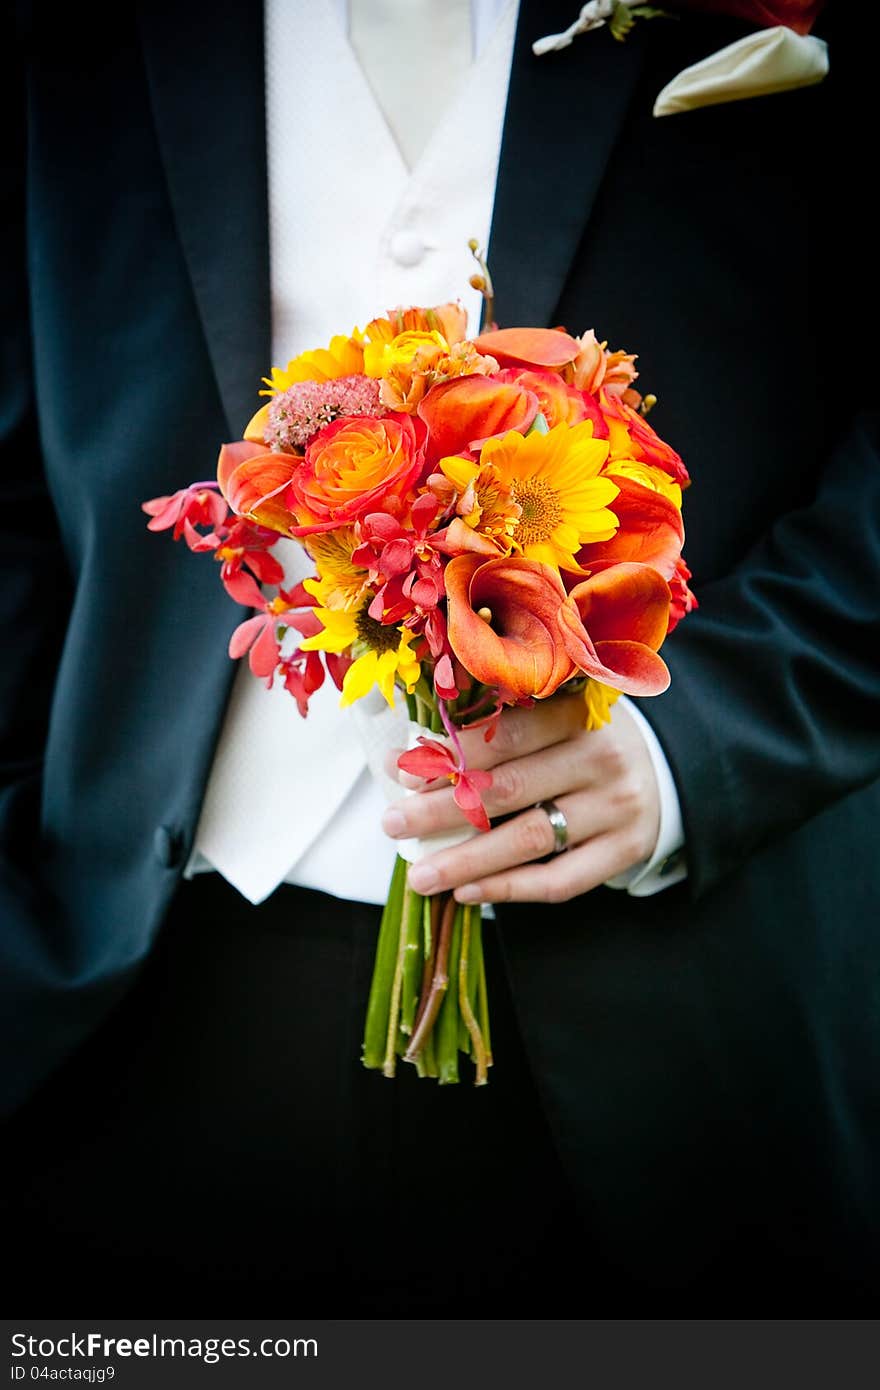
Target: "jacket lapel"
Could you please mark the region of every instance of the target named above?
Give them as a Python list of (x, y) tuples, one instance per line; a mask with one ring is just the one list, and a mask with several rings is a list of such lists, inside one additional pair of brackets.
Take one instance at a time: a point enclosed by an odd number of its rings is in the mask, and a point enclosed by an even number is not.
[(152, 1), (140, 7), (140, 28), (157, 132), (176, 221), (232, 439), (239, 437), (253, 410), (259, 379), (268, 370), (270, 349), (270, 308), (262, 6), (257, 4), (203, 6)]
[(578, 16), (574, 0), (522, 0), (515, 45), (490, 241), (490, 262), (496, 293), (496, 313), (500, 325), (552, 324), (568, 271), (582, 237), (643, 64), (646, 24), (637, 25), (625, 43), (616, 43), (604, 29), (577, 37), (568, 48), (536, 58), (530, 48), (536, 38), (563, 30)]

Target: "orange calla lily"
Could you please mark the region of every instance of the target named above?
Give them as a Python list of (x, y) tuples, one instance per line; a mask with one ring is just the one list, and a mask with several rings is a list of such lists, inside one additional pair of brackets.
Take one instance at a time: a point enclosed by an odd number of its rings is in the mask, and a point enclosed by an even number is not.
[(509, 703), (521, 698), (548, 698), (576, 669), (568, 653), (558, 617), (567, 598), (558, 573), (549, 566), (516, 555), (487, 560), (469, 553), (450, 560), (445, 573), (448, 607), (448, 638), (456, 657), (479, 682), (498, 688), (502, 699)]
[(684, 530), (680, 511), (669, 498), (623, 476), (613, 475), (613, 481), (619, 490), (614, 502), (614, 511), (620, 526), (612, 539), (585, 544), (575, 557), (580, 569), (590, 571), (597, 565), (607, 562), (635, 562), (651, 566), (668, 581), (674, 574), (684, 541)]
[(486, 332), (473, 340), (480, 353), (487, 354), (495, 358), (501, 367), (516, 366), (559, 369), (571, 362), (577, 357), (581, 349), (577, 340), (563, 330), (538, 328), (509, 328)]
[(486, 440), (514, 429), (525, 434), (533, 422), (540, 406), (534, 393), (515, 382), (502, 383), (482, 375), (469, 375), (435, 386), (420, 403), (417, 413), (428, 427), (429, 461), (479, 449)]
[(657, 653), (667, 633), (670, 597), (669, 586), (652, 566), (633, 563), (609, 564), (572, 589), (560, 612), (559, 620), (567, 653), (578, 669), (602, 683), (626, 694), (646, 696), (661, 694), (670, 684), (669, 670)]
[(296, 518), (285, 502), (285, 496), (295, 470), (303, 463), (298, 456), (266, 450), (265, 446), (243, 440), (221, 446), (217, 472), (220, 488), (232, 510), (284, 535), (288, 535), (296, 524)]

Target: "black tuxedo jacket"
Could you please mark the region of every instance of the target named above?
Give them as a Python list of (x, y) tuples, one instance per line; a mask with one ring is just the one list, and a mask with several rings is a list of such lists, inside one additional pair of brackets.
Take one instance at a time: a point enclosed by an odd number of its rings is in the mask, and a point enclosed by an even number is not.
[[(698, 1258), (698, 1231), (676, 1246), (677, 1205), (729, 1211), (730, 1230), (777, 1220), (792, 1231), (806, 1211), (836, 1233), (836, 1251), (865, 1252), (876, 1241), (880, 1036), (877, 897), (880, 496), (873, 240), (867, 201), (868, 62), (879, 52), (876, 18), (833, 3), (817, 31), (831, 42), (831, 75), (821, 86), (654, 120), (652, 98), (675, 72), (747, 31), (743, 24), (693, 13), (640, 25), (624, 46), (594, 32), (557, 55), (533, 59), (531, 39), (570, 22), (576, 5), (523, 0), (490, 245), (500, 321), (586, 327), (639, 354), (643, 386), (659, 395), (656, 426), (683, 453), (695, 480), (685, 502), (688, 556), (701, 605), (669, 642), (670, 692), (642, 705), (668, 754), (684, 807), (689, 880), (647, 901), (602, 889), (564, 906), (502, 910), (500, 929), (532, 1062), (561, 1151), (590, 1208), (594, 1232), (654, 1229), (657, 1258), (672, 1268)], [(86, 10), (51, 16), (24, 4), (12, 21), (19, 85), (6, 86), (10, 166), (3, 182), (2, 587), (2, 969), (6, 1101), (13, 1106), (92, 1030), (124, 992), (149, 950), (188, 853), (231, 679), (225, 643), (239, 618), (208, 563), (147, 534), (139, 502), (210, 472), (219, 442), (240, 436), (270, 356), (261, 7), (192, 1), (123, 7), (109, 25)]]

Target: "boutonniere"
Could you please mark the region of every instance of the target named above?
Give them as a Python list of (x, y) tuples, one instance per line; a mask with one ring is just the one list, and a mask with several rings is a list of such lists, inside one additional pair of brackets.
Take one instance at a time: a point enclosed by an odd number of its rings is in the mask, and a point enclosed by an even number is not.
[[(816, 83), (826, 77), (829, 68), (827, 44), (809, 33), (825, 0), (691, 0), (680, 0), (675, 9), (696, 9), (740, 18), (760, 26), (754, 32), (682, 70), (658, 93), (652, 113), (656, 116), (669, 115), (709, 105), (776, 93)], [(638, 20), (669, 16), (670, 11), (631, 0), (589, 0), (567, 30), (538, 39), (531, 45), (537, 57), (569, 46), (576, 36), (606, 26), (614, 39), (622, 41)]]

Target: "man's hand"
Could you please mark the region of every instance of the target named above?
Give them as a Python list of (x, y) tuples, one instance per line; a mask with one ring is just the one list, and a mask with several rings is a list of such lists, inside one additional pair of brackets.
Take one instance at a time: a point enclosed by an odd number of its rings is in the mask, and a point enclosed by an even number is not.
[[(615, 707), (613, 723), (593, 732), (584, 731), (584, 702), (580, 696), (558, 697), (527, 710), (509, 710), (502, 714), (494, 740), (487, 745), (479, 730), (461, 736), (468, 767), (492, 769), (493, 784), (483, 797), (489, 817), (511, 817), (459, 846), (429, 856), (410, 868), (411, 887), (426, 895), (453, 888), (459, 902), (566, 901), (645, 861), (653, 853), (659, 831), (660, 801), (651, 759), (640, 731), (623, 705)], [(382, 825), (391, 838), (420, 837), (461, 826), (464, 818), (454, 802), (451, 786), (437, 783), (388, 807)], [(554, 849), (553, 831), (546, 812), (534, 807), (540, 800), (555, 800), (568, 822), (569, 849), (542, 862)]]

